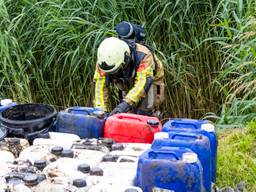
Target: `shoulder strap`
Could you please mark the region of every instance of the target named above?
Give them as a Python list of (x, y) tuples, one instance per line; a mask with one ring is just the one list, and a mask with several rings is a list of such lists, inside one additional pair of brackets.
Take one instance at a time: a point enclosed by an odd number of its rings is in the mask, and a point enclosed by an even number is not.
[(136, 70), (137, 69), (139, 61), (138, 62), (138, 58), (136, 52), (136, 42), (131, 40), (125, 39), (123, 39), (128, 45), (130, 47), (131, 53), (132, 61), (134, 61), (135, 65)]
[[(134, 61), (136, 64), (136, 69), (138, 68), (141, 60), (139, 59), (141, 59), (139, 54), (137, 54), (136, 47), (136, 42), (131, 40), (125, 40), (125, 41), (129, 46), (130, 47), (131, 47), (132, 52)], [(154, 54), (154, 50), (151, 47), (144, 43), (140, 43), (144, 46), (148, 48), (151, 53), (153, 57), (154, 66), (153, 75), (155, 76), (157, 72), (158, 68), (157, 70), (158, 67), (156, 59)], [(142, 54), (141, 56), (143, 57)]]

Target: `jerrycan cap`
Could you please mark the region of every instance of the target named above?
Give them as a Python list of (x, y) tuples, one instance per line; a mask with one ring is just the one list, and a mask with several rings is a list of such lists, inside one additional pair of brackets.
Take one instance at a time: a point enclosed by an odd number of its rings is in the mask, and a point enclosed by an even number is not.
[(167, 132), (158, 132), (154, 134), (154, 139), (168, 139), (169, 137), (169, 133)]
[(83, 173), (89, 173), (90, 171), (90, 166), (87, 164), (80, 164), (79, 166), (78, 164), (77, 170)]
[(46, 167), (46, 163), (47, 165), (46, 160), (37, 160), (34, 162), (34, 166), (39, 169), (41, 170)]
[(103, 169), (102, 169), (98, 167), (94, 167), (96, 168), (92, 168), (90, 171), (90, 175), (93, 176), (103, 176)]
[(46, 180), (46, 175), (44, 174), (38, 174), (37, 176), (38, 180), (37, 178), (38, 183), (42, 182), (42, 181)]
[(125, 149), (124, 148), (123, 144), (119, 143), (114, 143), (116, 144), (113, 144), (111, 149), (113, 150), (111, 151), (117, 151), (117, 150), (121, 151)]
[(208, 132), (215, 132), (215, 128), (213, 124), (209, 123), (206, 123), (201, 125), (201, 129)]
[(105, 139), (101, 140), (102, 145), (106, 146), (107, 148), (111, 149), (112, 145), (114, 142), (111, 138), (103, 138)]
[(85, 145), (92, 145), (93, 141), (87, 138), (86, 138), (83, 143)]
[(61, 157), (65, 157), (72, 158), (74, 157), (74, 152), (73, 151), (69, 149), (66, 149), (61, 152)]
[(116, 157), (114, 155), (110, 155), (108, 154), (104, 156), (103, 155), (102, 161), (105, 162), (115, 162), (116, 161)]
[(55, 146), (51, 149), (51, 153), (58, 156), (62, 154), (63, 148), (64, 147), (59, 146)]
[(196, 153), (190, 152), (185, 152), (187, 153), (183, 153), (182, 158), (183, 161), (187, 163), (196, 163), (198, 161), (198, 157)]
[(149, 119), (148, 121), (147, 119), (147, 124), (153, 126), (158, 126), (159, 125), (159, 121), (151, 119)]
[(108, 145), (112, 145), (113, 144), (113, 140), (110, 138), (104, 138), (102, 141), (102, 143)]
[(86, 187), (87, 185), (86, 180), (82, 179), (74, 179), (73, 181), (73, 185), (78, 188)]
[(0, 102), (1, 107), (2, 106), (5, 106), (11, 104), (12, 103), (12, 99), (2, 99)]
[(25, 185), (30, 186), (37, 185), (38, 183), (37, 179), (38, 179), (37, 175), (33, 174), (28, 174), (30, 175), (25, 175), (25, 178), (24, 176), (23, 180), (25, 184)]

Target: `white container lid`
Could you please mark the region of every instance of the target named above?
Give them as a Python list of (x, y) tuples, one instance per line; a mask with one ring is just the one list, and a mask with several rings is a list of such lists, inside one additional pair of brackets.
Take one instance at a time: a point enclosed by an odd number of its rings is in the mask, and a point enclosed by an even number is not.
[(202, 124), (201, 127), (202, 130), (209, 132), (215, 132), (215, 126), (213, 124), (207, 123), (206, 124)]
[(168, 132), (158, 132), (154, 134), (154, 139), (168, 139), (169, 137), (169, 136)]
[(8, 105), (12, 103), (12, 99), (2, 99), (1, 102), (0, 102), (2, 106), (4, 106)]
[(184, 153), (182, 156), (182, 160), (187, 163), (196, 163), (198, 161), (198, 157), (196, 153), (188, 152)]

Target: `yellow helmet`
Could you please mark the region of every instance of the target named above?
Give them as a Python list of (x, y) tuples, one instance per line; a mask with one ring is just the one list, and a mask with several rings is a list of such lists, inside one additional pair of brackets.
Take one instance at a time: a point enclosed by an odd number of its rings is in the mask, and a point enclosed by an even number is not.
[(116, 73), (119, 69), (123, 68), (127, 65), (126, 60), (127, 56), (130, 57), (130, 49), (127, 43), (115, 37), (109, 37), (102, 41), (100, 45), (99, 46), (97, 53), (97, 63), (100, 69), (105, 72), (105, 73), (110, 74)]

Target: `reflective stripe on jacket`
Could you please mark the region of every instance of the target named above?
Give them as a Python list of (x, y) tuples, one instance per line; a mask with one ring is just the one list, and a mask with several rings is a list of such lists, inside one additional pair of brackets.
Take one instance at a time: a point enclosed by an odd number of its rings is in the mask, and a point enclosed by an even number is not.
[(106, 86), (106, 74), (101, 71), (100, 70), (96, 64), (96, 68), (94, 76), (95, 87), (94, 106), (96, 107), (100, 107), (105, 111), (107, 111), (108, 103), (108, 88)]

